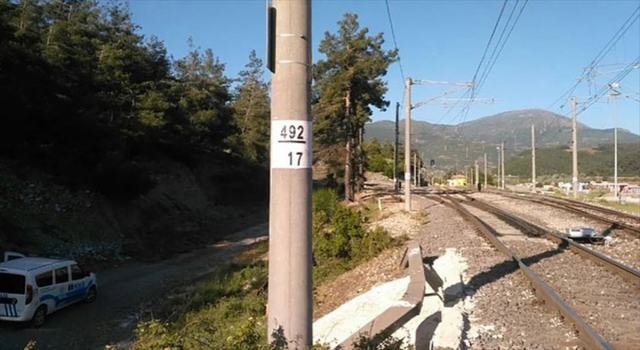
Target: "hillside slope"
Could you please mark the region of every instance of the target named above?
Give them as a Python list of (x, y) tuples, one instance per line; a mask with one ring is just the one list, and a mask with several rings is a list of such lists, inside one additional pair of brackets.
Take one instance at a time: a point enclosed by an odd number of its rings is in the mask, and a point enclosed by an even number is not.
[(266, 220), (267, 172), (256, 169), (251, 176), (245, 165), (231, 159), (218, 159), (203, 154), (192, 168), (166, 158), (145, 164), (154, 184), (148, 192), (129, 200), (118, 200), (89, 189), (73, 189), (58, 183), (46, 173), (7, 161), (0, 163), (0, 250), (19, 250), (27, 253), (73, 257), (77, 259), (95, 261), (119, 259), (129, 256), (145, 259), (165, 258), (203, 245), (244, 224)]
[[(571, 119), (548, 111), (537, 109), (529, 109), (507, 112), (485, 117), (457, 125), (442, 125), (419, 121), (412, 121), (412, 145), (422, 154), (424, 159), (436, 159), (438, 165), (455, 167), (473, 163), (474, 159), (481, 160), (486, 151), (490, 163), (494, 164), (497, 160), (496, 146), (505, 141), (505, 155), (508, 159), (531, 146), (531, 124), (535, 124), (537, 148), (569, 146), (571, 138)], [(599, 145), (613, 143), (613, 129), (595, 129), (578, 123), (578, 146), (583, 147), (595, 147)], [(393, 141), (395, 124), (390, 121), (380, 121), (367, 124), (364, 135), (367, 140), (376, 139), (381, 142)], [(640, 143), (640, 136), (625, 130), (618, 130), (618, 139), (620, 143)], [(399, 122), (399, 141), (404, 143), (404, 119)]]

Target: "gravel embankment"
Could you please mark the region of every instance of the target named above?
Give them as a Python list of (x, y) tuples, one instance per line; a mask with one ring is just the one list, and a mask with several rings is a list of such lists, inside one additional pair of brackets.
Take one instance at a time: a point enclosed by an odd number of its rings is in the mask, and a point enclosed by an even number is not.
[[(570, 328), (563, 324), (558, 316), (547, 311), (535, 296), (529, 282), (505, 257), (491, 246), (453, 210), (443, 205), (435, 205), (428, 209), (429, 224), (424, 225), (419, 237), (422, 246), (427, 255), (441, 255), (446, 248), (456, 248), (467, 261), (468, 268), (464, 274), (465, 294), (464, 303), (468, 305), (467, 326), (467, 338), (460, 348), (478, 349), (578, 349), (577, 340)], [(425, 206), (434, 205), (432, 201), (424, 200)]]
[(470, 206), (464, 206), (472, 213), (484, 221), (502, 235), (499, 239), (518, 256), (576, 311), (585, 321), (616, 349), (630, 349), (640, 343), (640, 290), (616, 274), (595, 263), (569, 251), (559, 249), (555, 243), (541, 238), (529, 238), (520, 232), (508, 226), (494, 215)]
[(561, 232), (565, 232), (568, 227), (586, 226), (594, 228), (597, 232), (610, 234), (611, 239), (605, 245), (588, 245), (589, 248), (604, 254), (620, 262), (636, 269), (640, 269), (640, 239), (634, 238), (620, 230), (613, 230), (609, 231), (609, 226), (605, 224), (591, 220), (573, 213), (544, 205), (523, 200), (510, 198), (488, 193), (474, 193), (473, 197), (484, 201), (533, 223), (551, 230)]

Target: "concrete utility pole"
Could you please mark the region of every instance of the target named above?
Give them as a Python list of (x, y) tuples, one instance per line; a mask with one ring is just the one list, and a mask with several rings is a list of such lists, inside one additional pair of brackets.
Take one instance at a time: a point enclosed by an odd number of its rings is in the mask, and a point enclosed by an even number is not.
[(284, 341), (275, 334), (283, 334), (290, 349), (305, 349), (312, 345), (312, 272), (311, 235), (312, 219), (311, 210), (312, 164), (311, 73), (311, 0), (273, 0), (269, 13), (270, 22), (275, 19), (275, 34), (269, 38), (275, 41), (274, 72), (271, 83), (271, 170), (269, 238), (268, 321), (268, 341)]
[(475, 160), (475, 181), (474, 183), (476, 187), (479, 183), (479, 168), (477, 160)]
[(488, 154), (484, 153), (484, 187), (486, 190), (487, 186), (487, 155)]
[[(614, 99), (614, 134), (614, 194), (616, 199), (618, 203), (621, 203), (621, 198), (619, 189), (618, 184), (618, 143), (617, 139), (618, 129), (617, 125), (618, 123), (618, 108), (617, 99)], [(614, 83), (609, 86), (615, 92), (610, 95), (615, 98), (621, 94), (613, 88), (620, 86), (616, 83)]]
[(413, 185), (417, 187), (418, 187), (418, 155), (419, 154), (415, 153), (413, 155)]
[(573, 172), (572, 179), (573, 197), (577, 199), (578, 193), (578, 168), (577, 145), (577, 102), (575, 97), (571, 98), (573, 114), (572, 112), (572, 140), (573, 162)]
[(496, 188), (501, 188), (501, 170), (500, 153), (501, 155), (500, 148), (502, 147), (498, 146), (495, 148), (498, 150), (497, 155), (497, 177)]
[(410, 155), (411, 151), (411, 144), (410, 140), (411, 134), (411, 86), (412, 82), (411, 78), (407, 78), (405, 84), (405, 128), (405, 198), (405, 211), (411, 211), (411, 159)]
[(398, 193), (398, 163), (399, 131), (399, 113), (400, 103), (398, 102), (396, 103), (395, 126), (395, 132), (394, 155), (394, 174), (393, 172), (394, 180), (394, 192)]
[(532, 150), (532, 192), (536, 193), (536, 168), (535, 147), (535, 124), (532, 124), (531, 127)]
[(504, 141), (503, 141), (501, 145), (501, 163), (502, 173), (501, 178), (502, 188), (504, 191), (505, 187), (505, 168)]

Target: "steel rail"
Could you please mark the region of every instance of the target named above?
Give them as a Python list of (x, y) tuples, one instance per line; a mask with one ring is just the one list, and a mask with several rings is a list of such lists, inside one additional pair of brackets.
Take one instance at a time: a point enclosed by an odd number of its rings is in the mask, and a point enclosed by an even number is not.
[(562, 247), (567, 248), (585, 258), (589, 259), (626, 279), (632, 283), (640, 286), (640, 271), (629, 266), (623, 264), (607, 256), (559, 235), (556, 233), (524, 220), (482, 201), (466, 195), (462, 195), (468, 200), (468, 204), (483, 210), (490, 212), (511, 225), (519, 229), (537, 236), (541, 236), (559, 244)]
[(449, 205), (475, 226), (495, 247), (510, 258), (518, 266), (525, 276), (532, 284), (538, 297), (545, 301), (545, 305), (550, 305), (562, 315), (566, 321), (574, 326), (578, 333), (578, 337), (588, 349), (612, 349), (612, 347), (592, 328), (556, 293), (530, 269), (494, 235), (489, 225), (472, 214), (457, 201), (451, 200)]
[[(631, 231), (634, 236), (640, 238), (640, 227), (635, 227), (626, 223), (607, 218), (599, 215), (588, 212), (583, 209), (570, 206), (573, 205), (581, 205), (585, 203), (578, 204), (574, 204), (579, 202), (567, 200), (563, 204), (553, 199), (551, 201), (540, 198), (535, 198), (528, 195), (517, 195), (508, 193), (496, 192), (492, 192), (506, 197), (526, 200), (540, 204), (573, 212), (577, 214), (611, 225), (617, 228), (624, 229)], [(616, 215), (626, 217), (628, 218), (628, 214), (615, 211), (610, 212), (594, 206), (588, 210), (599, 210), (611, 215)], [(637, 220), (639, 218), (633, 218)]]

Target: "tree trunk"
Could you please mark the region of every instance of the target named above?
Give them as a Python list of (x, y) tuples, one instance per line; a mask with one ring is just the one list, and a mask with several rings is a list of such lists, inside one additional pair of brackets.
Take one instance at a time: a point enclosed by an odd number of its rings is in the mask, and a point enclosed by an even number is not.
[(345, 165), (344, 184), (345, 188), (345, 200), (350, 201), (354, 201), (353, 184), (353, 150), (353, 138), (353, 127), (350, 122), (351, 114), (351, 89), (349, 88), (345, 93), (344, 101), (345, 103), (345, 118), (350, 126), (347, 132), (347, 141), (346, 146)]
[(358, 140), (356, 154), (358, 165), (358, 172), (356, 176), (356, 191), (359, 192), (363, 190), (364, 188), (365, 176), (364, 178), (365, 166), (365, 158), (363, 150), (363, 135), (364, 131), (362, 125), (358, 125)]
[(352, 148), (352, 138), (353, 137), (349, 136), (346, 144), (345, 167), (344, 179), (345, 193), (345, 200), (352, 201), (354, 200), (354, 196), (352, 182), (352, 163), (353, 157), (351, 156), (353, 151)]

